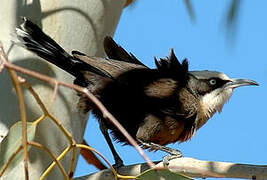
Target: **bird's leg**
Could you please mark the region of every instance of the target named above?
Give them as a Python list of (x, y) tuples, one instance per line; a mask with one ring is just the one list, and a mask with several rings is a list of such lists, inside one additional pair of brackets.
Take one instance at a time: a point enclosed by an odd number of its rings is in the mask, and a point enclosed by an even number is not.
[(112, 166), (115, 168), (118, 168), (122, 166), (123, 166), (123, 161), (118, 154), (115, 149), (108, 133), (108, 130), (106, 126), (103, 122), (100, 122), (100, 127), (101, 131), (104, 136), (113, 155), (115, 162), (116, 163)]
[(157, 144), (152, 142), (143, 142), (142, 140), (138, 139), (137, 139), (141, 144), (143, 146), (147, 148), (149, 148), (153, 150), (158, 150), (163, 151), (169, 153), (169, 155), (163, 157), (163, 164), (164, 166), (168, 166), (170, 160), (177, 158), (179, 158), (183, 157), (182, 152), (176, 149), (175, 149), (160, 145), (161, 144)]

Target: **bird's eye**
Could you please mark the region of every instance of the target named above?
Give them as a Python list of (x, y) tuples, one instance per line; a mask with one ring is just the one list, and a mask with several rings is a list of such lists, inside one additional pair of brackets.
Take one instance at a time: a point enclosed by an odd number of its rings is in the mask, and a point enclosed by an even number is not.
[(216, 79), (210, 79), (209, 81), (210, 85), (215, 85), (217, 83)]

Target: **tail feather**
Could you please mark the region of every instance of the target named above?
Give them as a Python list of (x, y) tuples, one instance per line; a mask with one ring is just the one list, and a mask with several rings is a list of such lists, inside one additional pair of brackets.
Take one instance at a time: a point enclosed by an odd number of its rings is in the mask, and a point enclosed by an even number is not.
[(103, 72), (102, 70), (95, 67), (79, 59), (74, 57), (69, 54), (59, 45), (52, 39), (47, 35), (35, 24), (26, 18), (24, 16), (23, 22), (18, 29), (17, 27), (16, 31), (18, 39), (20, 40), (27, 49), (53, 64), (54, 64), (69, 73), (77, 78), (83, 77), (83, 71), (89, 71), (101, 76), (108, 77), (112, 77), (107, 72)]
[(17, 28), (16, 31), (18, 38), (23, 44), (27, 49), (35, 53), (39, 56), (52, 63), (76, 77), (78, 76), (79, 72), (80, 71), (74, 70), (79, 66), (80, 62), (76, 60), (70, 55), (52, 39), (48, 36), (35, 24), (30, 21), (26, 18), (24, 16), (23, 21), (23, 22), (20, 26), (20, 28)]

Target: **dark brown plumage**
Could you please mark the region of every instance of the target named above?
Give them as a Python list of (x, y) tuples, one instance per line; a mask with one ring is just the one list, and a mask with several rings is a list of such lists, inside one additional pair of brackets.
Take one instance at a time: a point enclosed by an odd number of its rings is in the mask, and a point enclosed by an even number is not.
[[(234, 88), (246, 85), (258, 85), (254, 81), (241, 79), (231, 79), (223, 73), (211, 71), (188, 71), (188, 63), (186, 59), (180, 63), (171, 49), (169, 57), (155, 61), (157, 68), (153, 69), (148, 68), (133, 55), (128, 53), (121, 47), (116, 44), (111, 37), (105, 37), (104, 44), (105, 51), (109, 59), (89, 57), (82, 53), (76, 51), (72, 52), (72, 56), (65, 52), (58, 44), (45, 34), (36, 25), (24, 18), (24, 22), (21, 26), (21, 29), (17, 29), (17, 33), (19, 38), (26, 48), (66, 71), (76, 77), (74, 83), (81, 86), (85, 87), (100, 99), (100, 100), (121, 124), (133, 137), (146, 143), (155, 143), (161, 145), (166, 145), (171, 143), (188, 141), (200, 127), (204, 125), (207, 121), (216, 111), (220, 111), (225, 103), (231, 95)], [(85, 97), (80, 93), (80, 97), (79, 105), (80, 111), (87, 112), (92, 109), (93, 113), (99, 120), (101, 129), (111, 149), (116, 161), (117, 165), (121, 165), (122, 161), (116, 152), (108, 136), (107, 131), (109, 129), (116, 140), (128, 145), (126, 138), (111, 124), (103, 117), (101, 112)]]

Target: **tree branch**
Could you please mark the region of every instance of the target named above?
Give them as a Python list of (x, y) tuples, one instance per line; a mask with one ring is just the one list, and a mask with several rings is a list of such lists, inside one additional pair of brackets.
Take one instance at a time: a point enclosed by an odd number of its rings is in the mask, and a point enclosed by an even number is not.
[[(210, 177), (223, 178), (233, 178), (256, 179), (267, 179), (267, 165), (256, 165), (244, 164), (225, 162), (219, 162), (198, 160), (193, 158), (184, 157), (175, 159), (169, 161), (168, 169), (174, 172), (183, 174), (191, 177), (198, 178), (206, 178)], [(145, 164), (138, 164), (126, 166), (119, 168), (118, 173), (123, 175), (127, 175), (136, 176), (148, 169), (149, 169), (148, 165), (144, 163)], [(103, 170), (96, 173), (81, 177), (75, 178), (75, 180), (95, 180), (99, 179), (104, 180), (113, 180), (114, 176), (110, 170)], [(163, 163), (161, 162), (156, 165), (156, 168), (164, 168)]]

